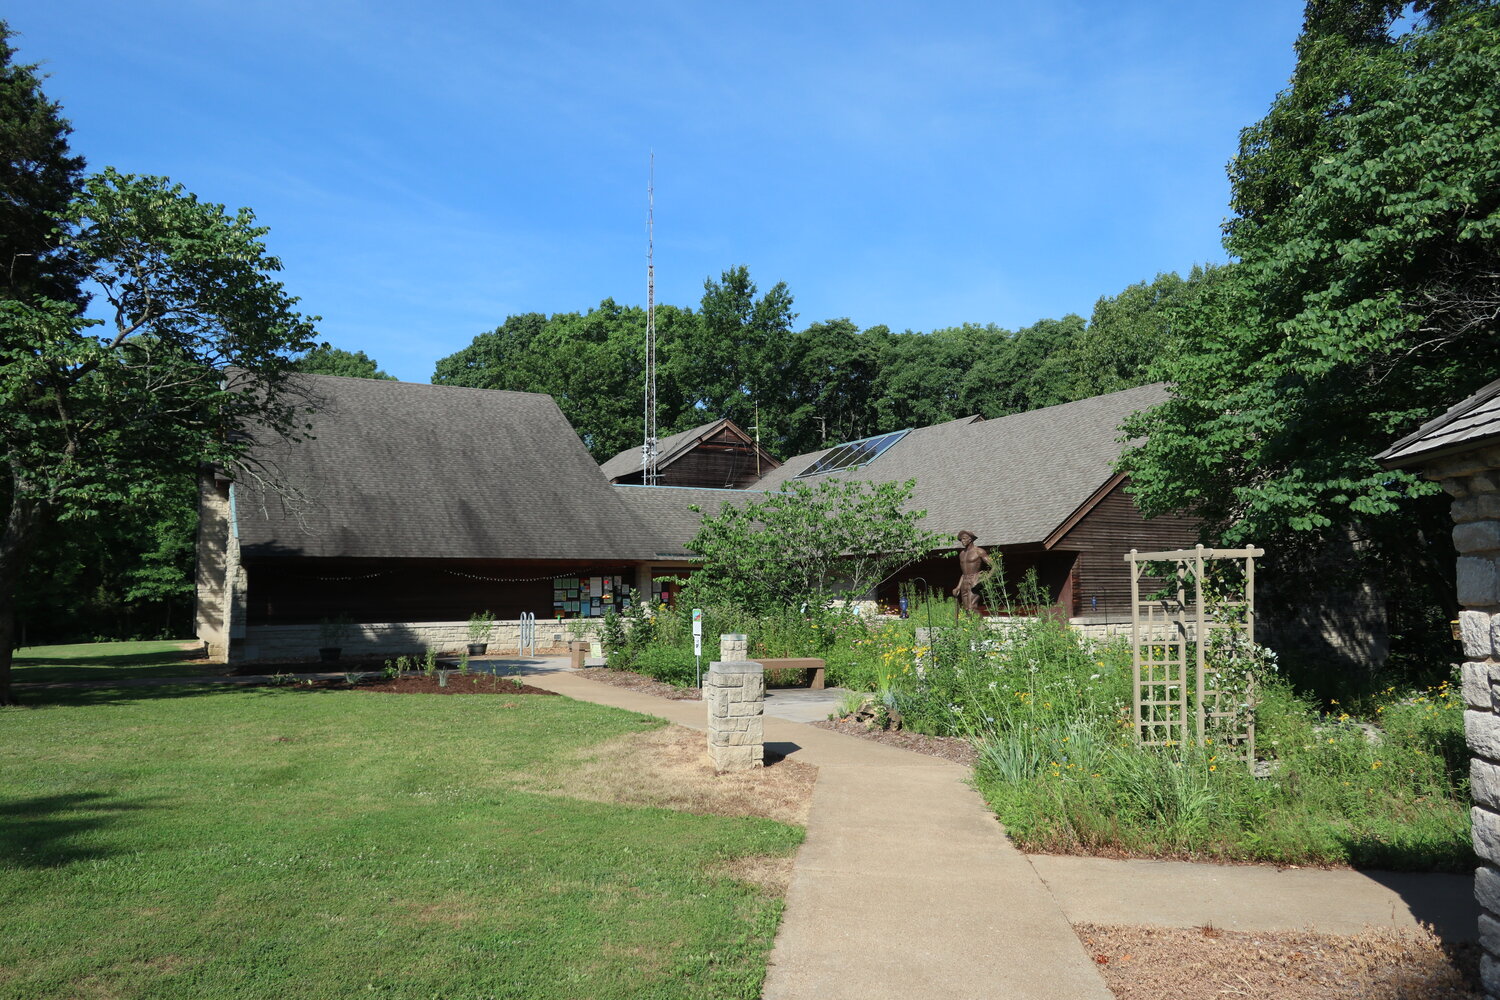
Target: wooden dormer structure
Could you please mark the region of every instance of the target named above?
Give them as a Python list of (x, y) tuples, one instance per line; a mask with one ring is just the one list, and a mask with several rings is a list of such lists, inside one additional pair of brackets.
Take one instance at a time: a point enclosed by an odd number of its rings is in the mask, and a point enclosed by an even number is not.
[[(658, 447), (659, 486), (741, 489), (747, 487), (782, 465), (755, 442), (751, 436), (731, 420), (724, 418), (663, 438)], [(642, 485), (643, 467), (641, 448), (633, 448), (623, 451), (600, 465), (609, 482), (621, 485)]]

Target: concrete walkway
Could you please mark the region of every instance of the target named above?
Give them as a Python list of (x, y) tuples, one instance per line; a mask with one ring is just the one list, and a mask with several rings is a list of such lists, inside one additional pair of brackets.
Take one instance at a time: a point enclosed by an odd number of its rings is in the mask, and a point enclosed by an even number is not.
[(1278, 868), (1262, 865), (1233, 865), (1032, 855), (1029, 859), (1071, 922), (1186, 927), (1210, 925), (1227, 930), (1262, 931), (1314, 930), (1336, 934), (1353, 934), (1370, 926), (1414, 929), (1426, 922), (1447, 942), (1477, 941), (1479, 909), (1471, 875)]
[[(769, 713), (777, 692), (768, 698), (767, 749), (820, 766), (805, 842), (798, 855), (763, 994), (765, 1000), (837, 1000), (844, 997), (1003, 998), (1060, 997), (1109, 999), (1109, 992), (1070, 926), (1074, 923), (1192, 927), (1210, 925), (1229, 930), (1354, 933), (1371, 926), (1413, 929), (1426, 922), (1447, 942), (1477, 940), (1477, 909), (1468, 875), (1389, 873), (1021, 855), (969, 784), (967, 768), (807, 725), (817, 699), (786, 698), (776, 716)], [(649, 714), (695, 729), (706, 729), (706, 708), (698, 701), (670, 701), (577, 677), (560, 661), (515, 665), (528, 682), (569, 696)]]
[[(937, 998), (1069, 998), (1073, 1000), (1110, 1000), (1111, 996), (1064, 914), (1024, 856), (1013, 847), (958, 765), (767, 715), (765, 722), (767, 749), (820, 767), (804, 844), (798, 855), (763, 994), (765, 1000), (835, 1000), (876, 996)], [(527, 683), (583, 700), (646, 713), (699, 730), (707, 728), (703, 702), (666, 700), (578, 677), (568, 670), (548, 665), (521, 668)]]

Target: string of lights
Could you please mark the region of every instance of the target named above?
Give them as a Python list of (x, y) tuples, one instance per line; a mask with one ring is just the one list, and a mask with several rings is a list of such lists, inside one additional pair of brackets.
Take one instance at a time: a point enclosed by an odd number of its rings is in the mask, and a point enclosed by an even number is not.
[[(471, 573), (448, 569), (443, 569), (443, 573), (478, 581), (500, 583), (524, 583), (548, 581), (586, 579), (591, 576), (620, 577), (622, 573), (616, 572), (601, 574), (584, 574), (577, 576), (560, 575), (555, 572), (539, 576), (521, 577), (497, 577)], [(322, 582), (347, 582), (368, 580), (391, 575), (395, 571), (383, 571), (363, 575), (329, 576), (312, 575), (308, 578)]]

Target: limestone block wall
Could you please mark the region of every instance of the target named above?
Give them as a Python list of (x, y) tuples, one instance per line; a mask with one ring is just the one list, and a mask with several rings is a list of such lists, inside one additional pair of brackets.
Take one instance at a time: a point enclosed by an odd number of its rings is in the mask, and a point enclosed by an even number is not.
[(246, 579), (240, 560), (240, 546), (235, 524), (234, 501), (231, 484), (206, 469), (199, 477), (198, 514), (195, 573), (195, 634), (205, 642), (208, 657), (216, 661), (232, 658), (232, 646), (244, 636)]
[(1471, 752), (1472, 830), (1475, 850), (1482, 861), (1475, 878), (1475, 894), (1482, 908), (1479, 928), (1482, 948), (1481, 974), (1487, 997), (1500, 997), (1500, 447), (1430, 465), (1424, 471), (1428, 477), (1439, 480), (1452, 498), (1453, 538), (1457, 552), (1457, 597), (1463, 607), (1459, 619), (1464, 656), (1463, 691), (1466, 704), (1465, 727)]
[(750, 770), (764, 765), (764, 671), (761, 664), (747, 661), (713, 661), (704, 681), (704, 698), (707, 704), (708, 726), (707, 742), (711, 760), (717, 772)]
[[(1103, 641), (1119, 637), (1129, 638), (1131, 634), (1131, 622), (1127, 619), (1123, 621), (1098, 621), (1082, 618), (1076, 618), (1069, 621), (1070, 627), (1085, 638)], [(998, 633), (1031, 622), (1033, 618), (1016, 616), (986, 618), (987, 625)], [(897, 620), (895, 616), (881, 615), (874, 618), (876, 623), (884, 621)], [(918, 628), (918, 634), (926, 632), (924, 625)], [(922, 644), (926, 641), (918, 637), (918, 643)], [(945, 623), (934, 623), (934, 627)]]
[[(461, 653), (469, 642), (467, 621), (453, 622), (389, 623), (369, 623), (350, 626), (351, 635), (340, 644), (345, 656), (422, 654), (429, 649), (439, 653)], [(235, 660), (283, 661), (317, 656), (318, 649), (325, 645), (320, 625), (252, 626), (246, 628), (244, 642), (235, 646)], [(597, 638), (602, 621), (598, 619), (572, 619), (565, 621), (537, 620), (536, 625), (536, 655), (567, 655), (567, 641)], [(487, 655), (513, 655), (519, 652), (521, 621), (496, 621), (490, 633)]]

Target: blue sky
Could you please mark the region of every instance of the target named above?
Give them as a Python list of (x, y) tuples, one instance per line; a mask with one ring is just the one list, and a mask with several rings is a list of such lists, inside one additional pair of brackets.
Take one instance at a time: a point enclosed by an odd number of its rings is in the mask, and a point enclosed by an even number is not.
[(1047, 316), (1089, 312), (1096, 299), (1156, 273), (1224, 259), (1218, 233), (1229, 195), (1224, 170), (1241, 128), (1260, 118), (1291, 72), (1302, 4), (1285, 0), (1182, 2), (675, 4), (290, 2), (13, 0), (6, 13), (23, 60), (42, 62), (90, 166), (171, 176), (207, 200), (253, 208), (285, 265), (284, 282), (336, 347), (365, 350), (398, 378), (428, 382), (435, 362), (515, 312), (585, 310), (604, 298), (644, 304), (647, 154), (656, 152), (658, 301), (696, 306), (705, 277), (742, 263), (763, 288), (785, 280), (795, 297), (799, 326), (833, 317), (923, 331), (968, 321), (1018, 327)]

